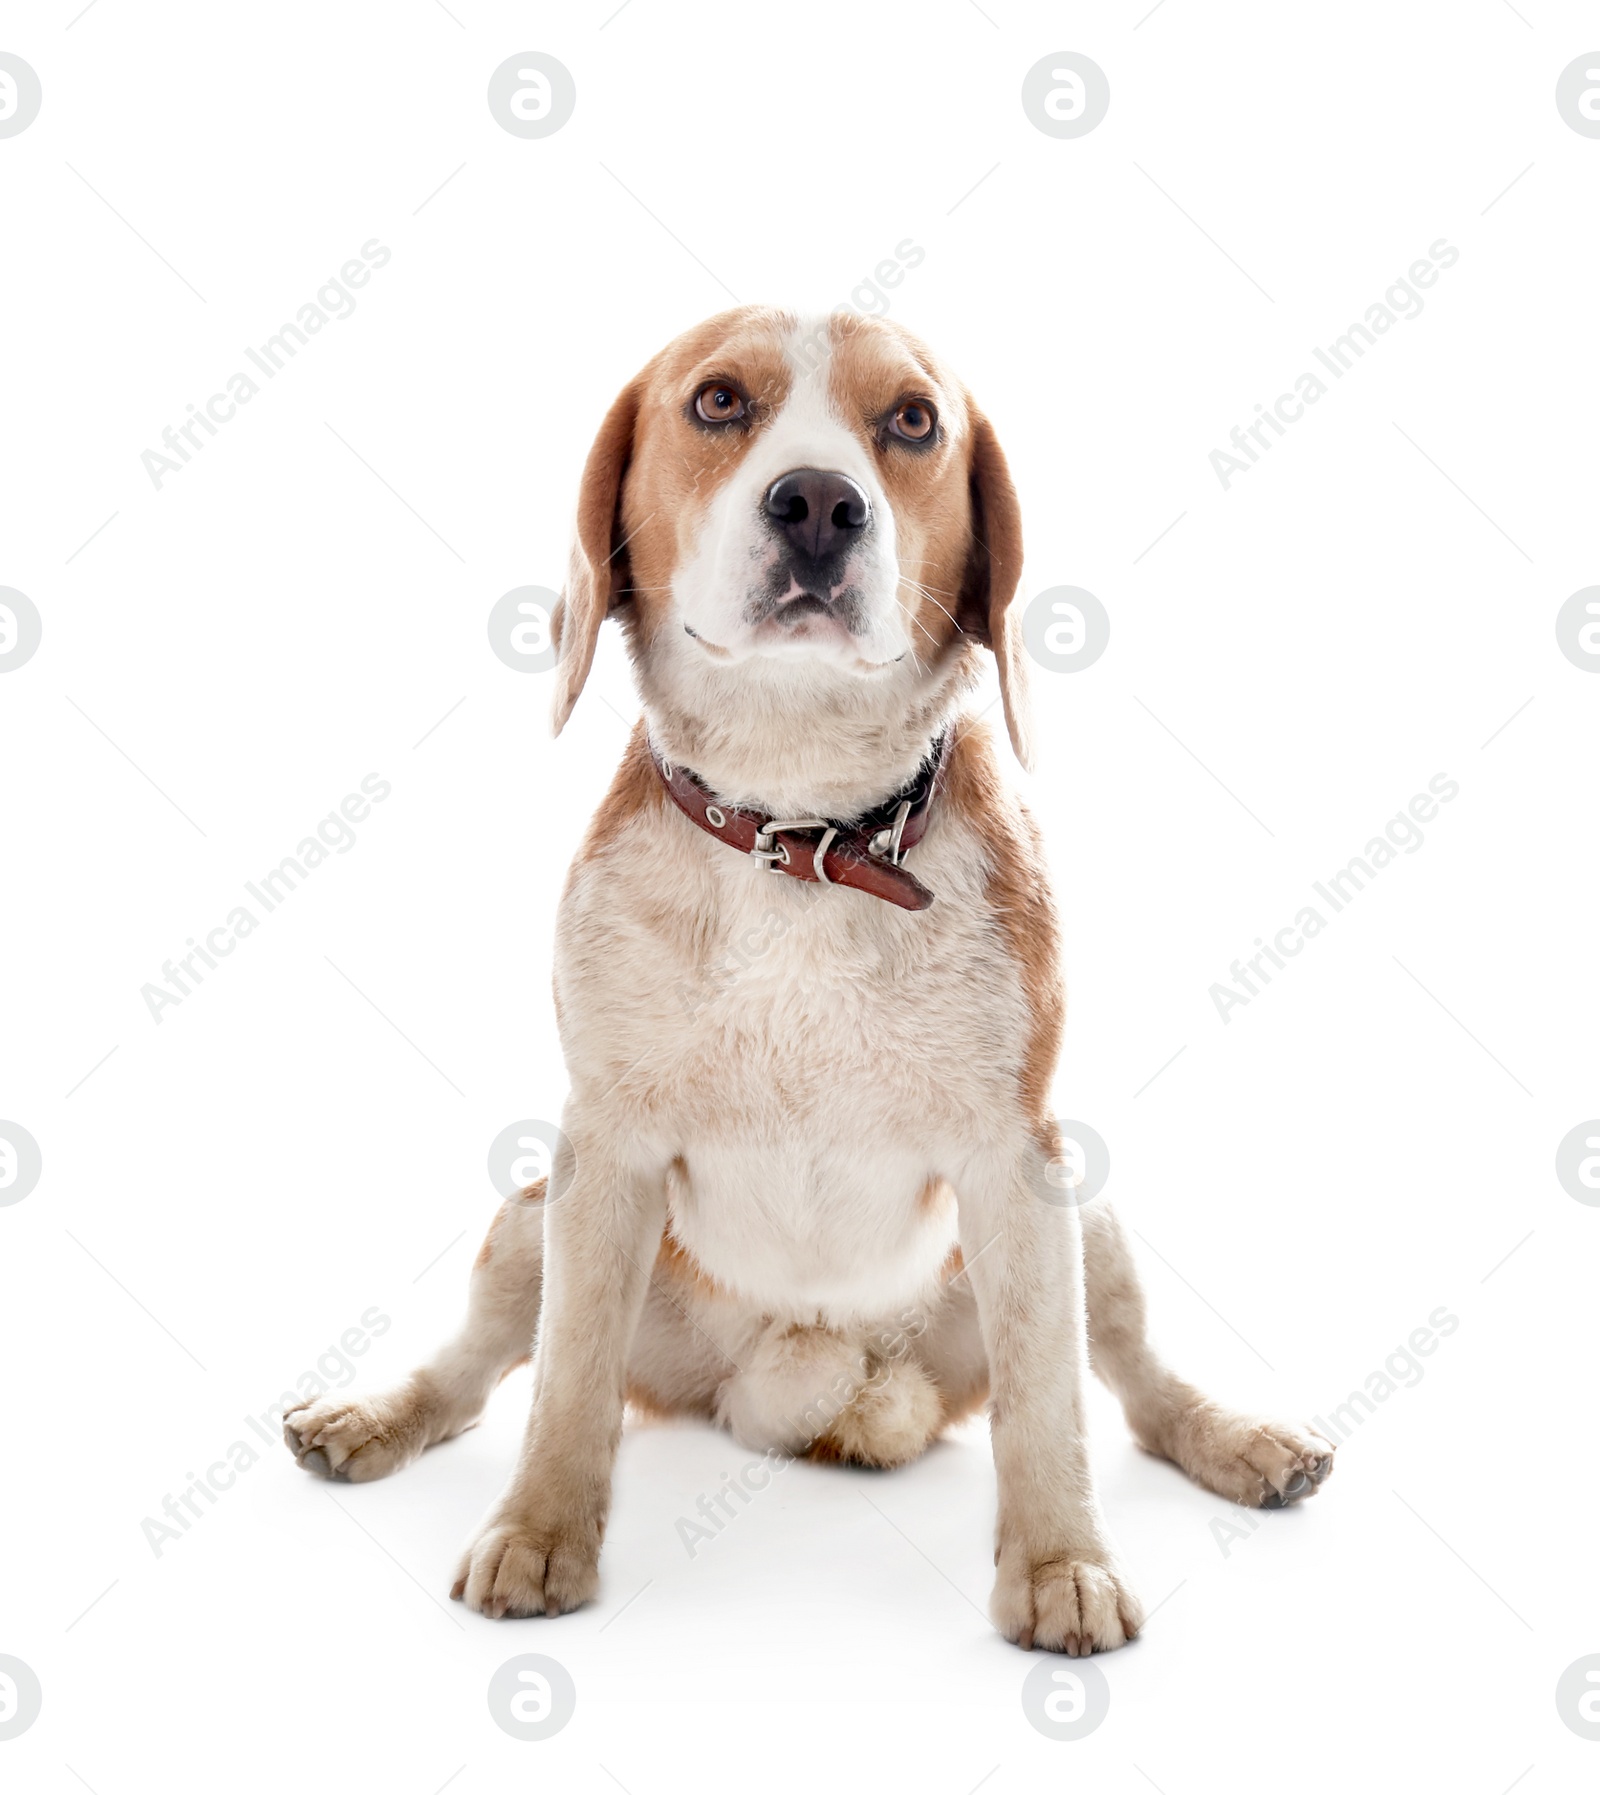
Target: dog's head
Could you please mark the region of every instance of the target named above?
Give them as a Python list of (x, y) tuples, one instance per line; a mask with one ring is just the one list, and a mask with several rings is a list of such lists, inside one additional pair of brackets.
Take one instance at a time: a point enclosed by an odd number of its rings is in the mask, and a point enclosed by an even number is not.
[(890, 704), (956, 686), (973, 641), (995, 651), (1011, 742), (1025, 766), (1030, 760), (1018, 626), (1009, 613), (1021, 573), (1021, 530), (1016, 496), (994, 430), (961, 386), (913, 336), (886, 320), (844, 313), (809, 321), (775, 310), (744, 306), (711, 319), (673, 342), (624, 388), (605, 418), (584, 469), (572, 569), (555, 626), (560, 647), (554, 722), (561, 729), (588, 674), (601, 621), (613, 610), (623, 616), (648, 698), (654, 685), (680, 693), (711, 676), (824, 695), (874, 683)]

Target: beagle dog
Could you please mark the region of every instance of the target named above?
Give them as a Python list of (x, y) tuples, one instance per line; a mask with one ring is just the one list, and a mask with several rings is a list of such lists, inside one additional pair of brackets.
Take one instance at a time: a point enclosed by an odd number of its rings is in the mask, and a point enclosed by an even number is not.
[(386, 1394), (319, 1398), (286, 1415), (286, 1443), (308, 1471), (359, 1482), (384, 1476), (473, 1424), (501, 1376), (533, 1354), (533, 1405), (517, 1467), (460, 1563), (452, 1594), (486, 1616), (560, 1614), (593, 1597), (625, 1404), (718, 1422), (752, 1449), (888, 1467), (910, 1462), (950, 1423), (988, 1404), (999, 1488), (993, 1621), (1010, 1641), (1082, 1655), (1123, 1645), (1143, 1615), (1102, 1517), (1090, 1473), (1082, 1387), (1090, 1365), (1119, 1397), (1136, 1440), (1230, 1501), (1274, 1508), (1316, 1493), (1335, 1448), (1312, 1430), (1225, 1410), (1168, 1370), (1147, 1345), (1142, 1291), (1117, 1217), (1079, 1183), (1049, 1106), (1065, 1007), (1057, 922), (1035, 825), (1002, 780), (988, 729), (963, 710), (987, 650), (996, 660), (1009, 742), (1025, 767), (1032, 760), (1017, 595), (1023, 556), (1018, 502), (995, 431), (961, 384), (914, 336), (879, 316), (807, 317), (746, 305), (688, 330), (627, 384), (606, 415), (583, 472), (569, 581), (556, 615), (555, 730), (570, 716), (608, 615), (623, 625), (644, 713), (570, 872), (560, 907), (553, 986), (570, 1087), (550, 1173), (503, 1203), (476, 1259), (463, 1329), (435, 1358)]

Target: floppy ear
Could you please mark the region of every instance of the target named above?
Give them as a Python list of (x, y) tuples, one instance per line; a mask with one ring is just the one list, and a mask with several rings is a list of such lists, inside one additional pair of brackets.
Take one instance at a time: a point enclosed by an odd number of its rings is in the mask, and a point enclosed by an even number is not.
[(607, 413), (586, 460), (579, 493), (576, 533), (566, 587), (552, 617), (552, 635), (559, 652), (552, 720), (553, 734), (561, 733), (589, 673), (601, 622), (618, 605), (629, 578), (619, 518), (622, 482), (632, 453), (640, 387), (636, 380), (623, 389)]
[(972, 540), (958, 608), (958, 621), (963, 632), (991, 649), (995, 655), (1008, 733), (1019, 763), (1030, 771), (1033, 764), (1032, 726), (1028, 702), (1026, 655), (1019, 621), (1012, 609), (1023, 569), (1020, 507), (1004, 455), (992, 426), (984, 415), (971, 406), (971, 445), (969, 459)]

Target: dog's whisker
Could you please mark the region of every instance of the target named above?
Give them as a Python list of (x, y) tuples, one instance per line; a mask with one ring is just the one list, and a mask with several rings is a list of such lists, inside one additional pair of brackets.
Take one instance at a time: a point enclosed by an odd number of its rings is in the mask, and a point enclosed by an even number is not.
[(954, 625), (958, 622), (955, 616), (934, 595), (934, 590), (906, 575), (901, 575), (902, 581), (942, 612)]

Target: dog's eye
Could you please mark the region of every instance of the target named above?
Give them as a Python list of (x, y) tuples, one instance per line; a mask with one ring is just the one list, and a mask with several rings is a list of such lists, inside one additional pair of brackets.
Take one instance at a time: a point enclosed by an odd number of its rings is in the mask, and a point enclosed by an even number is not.
[(897, 407), (889, 421), (889, 432), (904, 441), (915, 444), (924, 444), (932, 438), (936, 423), (936, 417), (931, 407), (917, 400), (906, 400)]
[(733, 422), (745, 417), (747, 409), (746, 401), (738, 391), (726, 383), (714, 382), (702, 388), (696, 396), (694, 403), (695, 414), (704, 422), (716, 424)]

